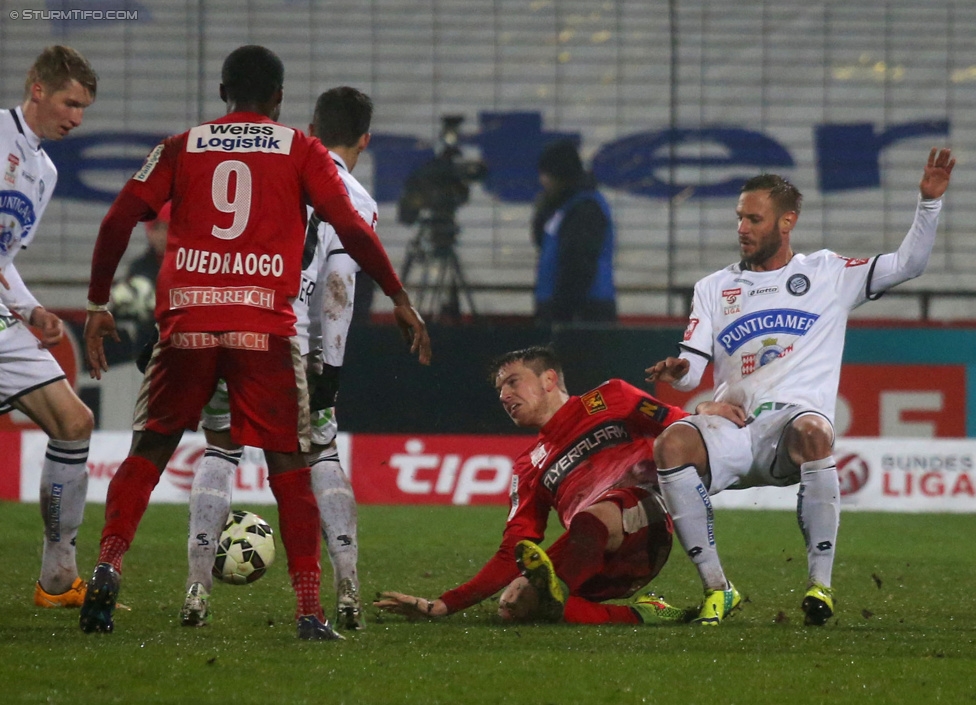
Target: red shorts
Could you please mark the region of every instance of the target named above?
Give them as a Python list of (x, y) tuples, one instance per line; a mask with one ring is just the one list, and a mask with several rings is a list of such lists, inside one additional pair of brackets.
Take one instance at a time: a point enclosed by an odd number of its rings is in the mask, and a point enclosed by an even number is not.
[[(624, 518), (624, 539), (619, 549), (605, 558), (604, 567), (601, 573), (587, 580), (574, 595), (595, 602), (629, 597), (645, 586), (660, 572), (667, 560), (672, 546), (673, 525), (659, 494), (638, 486), (609, 490), (598, 498), (596, 502), (611, 501), (619, 506)], [(568, 538), (567, 531), (546, 550), (558, 572)]]
[[(192, 334), (174, 335), (157, 343), (147, 368), (135, 410), (133, 427), (135, 431), (147, 430), (166, 435), (198, 428), (202, 409), (211, 397), (219, 378), (227, 381), (231, 421), (231, 436), (234, 442), (274, 452), (288, 453), (308, 450), (309, 434), (308, 395), (303, 363), (296, 339), (267, 334), (232, 334), (240, 337), (229, 339), (221, 333), (221, 344), (212, 344), (218, 338), (204, 334), (193, 334), (188, 347), (176, 347), (174, 339), (187, 341)], [(261, 343), (248, 348), (228, 346), (249, 335), (256, 337)]]

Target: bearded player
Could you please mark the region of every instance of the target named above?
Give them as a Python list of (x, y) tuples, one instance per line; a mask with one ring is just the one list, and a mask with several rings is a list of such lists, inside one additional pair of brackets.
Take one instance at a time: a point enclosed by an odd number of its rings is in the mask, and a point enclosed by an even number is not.
[(942, 199), (955, 163), (949, 149), (931, 150), (924, 170), (914, 220), (898, 251), (866, 259), (844, 258), (824, 249), (809, 255), (795, 253), (789, 240), (800, 214), (802, 194), (779, 175), (760, 175), (744, 183), (736, 210), (741, 261), (700, 280), (695, 287), (692, 312), (679, 357), (669, 357), (647, 369), (649, 382), (663, 381), (684, 392), (696, 389), (708, 362), (714, 362), (715, 399), (742, 405), (750, 414), (744, 427), (716, 417), (690, 416), (666, 430), (654, 444), (661, 489), (681, 544), (699, 571), (705, 594), (695, 622), (715, 626), (740, 604), (740, 594), (726, 577), (715, 547), (710, 496), (727, 489), (798, 484), (797, 516), (808, 554), (808, 586), (801, 605), (807, 625), (823, 626), (835, 610), (832, 573), (839, 522), (840, 492), (834, 457), (834, 416), (846, 325), (850, 311), (900, 283), (922, 274), (934, 245)]

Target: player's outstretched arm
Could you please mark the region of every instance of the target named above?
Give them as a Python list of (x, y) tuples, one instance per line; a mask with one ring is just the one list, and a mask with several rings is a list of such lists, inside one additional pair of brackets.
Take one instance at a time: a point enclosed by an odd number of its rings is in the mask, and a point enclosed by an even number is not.
[(688, 372), (690, 364), (687, 359), (675, 357), (669, 357), (664, 360), (657, 362), (652, 366), (645, 369), (646, 376), (646, 382), (651, 383), (660, 381), (672, 384), (677, 381), (683, 378)]
[(86, 318), (83, 335), (84, 339), (86, 364), (91, 378), (100, 380), (102, 372), (109, 370), (104, 350), (103, 338), (108, 336), (117, 342), (121, 342), (116, 327), (113, 315), (107, 311), (89, 311)]
[(930, 200), (941, 198), (947, 189), (956, 160), (952, 158), (950, 149), (942, 149), (932, 148), (927, 161), (919, 187), (920, 193), (923, 199)]
[(381, 592), (373, 605), (382, 610), (405, 616), (410, 619), (426, 619), (442, 617), (448, 614), (447, 604), (441, 599), (429, 599), (392, 591)]
[(432, 353), (430, 338), (424, 320), (413, 306), (406, 291), (402, 289), (390, 297), (394, 304), (394, 318), (404, 337), (410, 344), (410, 352), (417, 355), (420, 363), (426, 365), (430, 364)]

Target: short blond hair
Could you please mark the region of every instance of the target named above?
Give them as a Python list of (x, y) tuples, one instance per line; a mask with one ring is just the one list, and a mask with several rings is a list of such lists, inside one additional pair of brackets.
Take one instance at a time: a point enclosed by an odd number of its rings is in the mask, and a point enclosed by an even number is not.
[(86, 58), (78, 51), (64, 45), (53, 45), (43, 50), (28, 71), (25, 83), (25, 95), (29, 95), (33, 84), (39, 83), (51, 91), (60, 90), (72, 80), (76, 81), (88, 91), (92, 99), (96, 98), (97, 86), (97, 75)]

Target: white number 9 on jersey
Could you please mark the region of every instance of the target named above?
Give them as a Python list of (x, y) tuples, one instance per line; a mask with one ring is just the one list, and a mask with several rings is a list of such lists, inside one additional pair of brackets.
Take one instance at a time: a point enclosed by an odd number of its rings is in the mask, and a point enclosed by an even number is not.
[[(216, 225), (212, 226), (212, 235), (220, 239), (229, 240), (237, 238), (246, 228), (250, 213), (252, 184), (250, 170), (245, 163), (235, 160), (229, 160), (220, 163), (214, 170), (212, 185), (212, 197), (215, 207), (222, 212), (233, 214), (233, 220), (229, 228), (222, 228)], [(233, 200), (230, 199), (230, 174), (236, 175), (236, 181)]]

